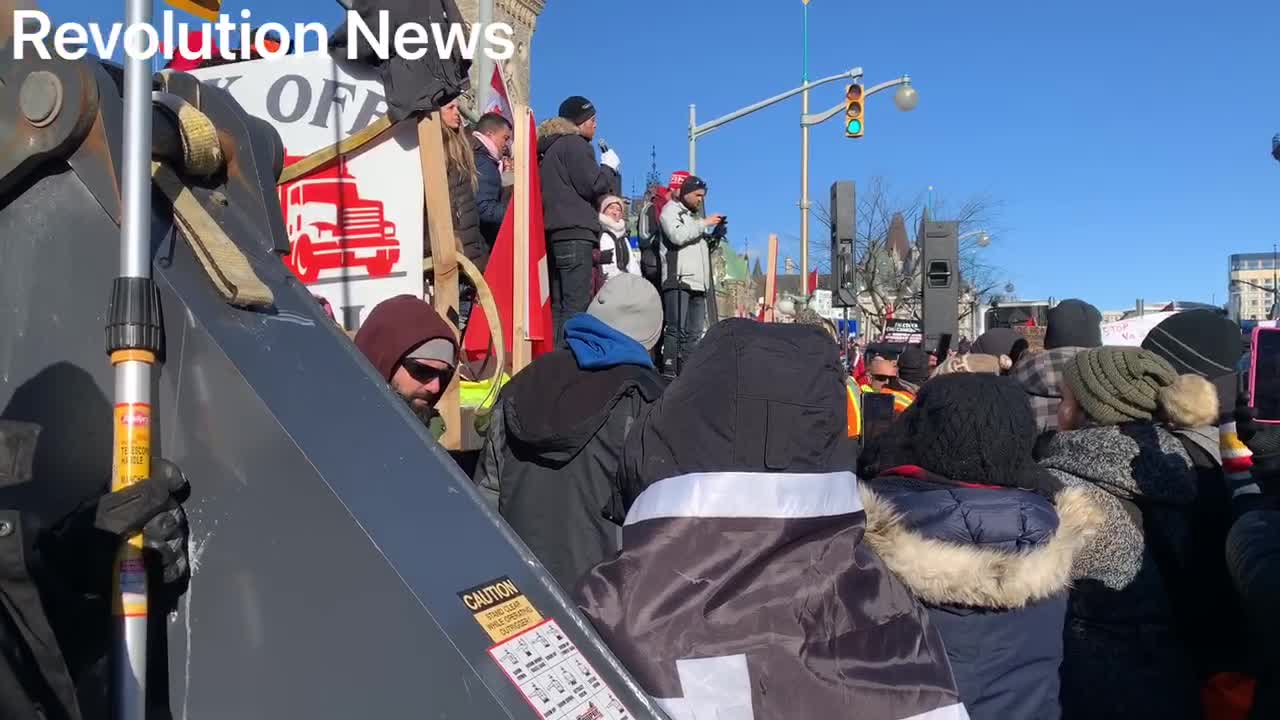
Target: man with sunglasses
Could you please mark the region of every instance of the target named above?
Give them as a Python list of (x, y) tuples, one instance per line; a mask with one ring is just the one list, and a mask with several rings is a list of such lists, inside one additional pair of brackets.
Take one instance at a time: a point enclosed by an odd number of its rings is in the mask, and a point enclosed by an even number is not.
[(435, 406), (452, 379), (457, 363), (457, 345), (452, 329), (429, 304), (420, 298), (406, 294), (388, 299), (374, 308), (355, 336), (355, 344), (394, 391), (427, 426), (436, 440), (443, 434), (444, 426)]
[(862, 396), (866, 394), (886, 394), (893, 396), (894, 412), (895, 416), (903, 412), (914, 402), (915, 396), (903, 387), (899, 379), (897, 362), (883, 355), (873, 355), (866, 361), (866, 373), (861, 383), (851, 377), (846, 387), (848, 436), (861, 439), (863, 434)]

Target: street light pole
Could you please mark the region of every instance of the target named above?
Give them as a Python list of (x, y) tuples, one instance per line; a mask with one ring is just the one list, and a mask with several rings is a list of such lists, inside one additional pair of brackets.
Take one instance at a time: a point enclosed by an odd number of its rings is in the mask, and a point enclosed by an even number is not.
[(700, 125), (696, 125), (696, 105), (690, 105), (689, 140), (689, 151), (690, 165), (688, 169), (691, 174), (696, 174), (696, 140), (726, 124), (800, 94), (809, 89), (833, 82), (860, 78), (864, 71), (860, 68), (855, 68), (845, 72), (817, 80), (766, 99)]
[(689, 135), (688, 158), (688, 172), (692, 175), (696, 175), (697, 171), (696, 160), (696, 141), (698, 137), (696, 119), (696, 104), (691, 103), (689, 106)]
[[(804, 266), (801, 282), (802, 294), (808, 297), (808, 272), (809, 216), (808, 172), (809, 164), (809, 127), (827, 121), (846, 108), (843, 102), (827, 111), (814, 115), (809, 114), (807, 91), (808, 86), (806, 83), (801, 120), (802, 132), (802, 141), (801, 222), (801, 255)], [(874, 94), (893, 87), (901, 87), (895, 98), (895, 103), (903, 112), (912, 110), (918, 101), (909, 76), (904, 75), (899, 78), (881, 83), (866, 90), (863, 97), (864, 107), (867, 98)], [(851, 79), (861, 79), (860, 68), (856, 76), (850, 73)]]
[[(805, 298), (809, 297), (808, 276), (809, 263), (808, 259), (809, 197), (808, 182), (809, 172), (810, 133), (808, 125), (802, 125), (801, 197), (799, 205), (801, 213), (801, 295)], [(809, 113), (809, 92), (807, 66), (807, 13), (809, 0), (802, 0), (804, 7), (804, 27), (803, 46), (804, 66), (802, 80), (802, 116)]]

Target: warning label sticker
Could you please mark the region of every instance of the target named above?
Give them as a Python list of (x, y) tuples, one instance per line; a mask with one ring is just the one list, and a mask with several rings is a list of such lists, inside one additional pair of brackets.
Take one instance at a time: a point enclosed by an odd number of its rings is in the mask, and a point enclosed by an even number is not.
[(459, 597), (493, 642), (501, 642), (542, 622), (543, 618), (523, 594), (509, 578), (503, 577), (458, 593)]
[(489, 652), (543, 720), (628, 720), (632, 717), (572, 642), (562, 631), (554, 619), (549, 619), (490, 648)]

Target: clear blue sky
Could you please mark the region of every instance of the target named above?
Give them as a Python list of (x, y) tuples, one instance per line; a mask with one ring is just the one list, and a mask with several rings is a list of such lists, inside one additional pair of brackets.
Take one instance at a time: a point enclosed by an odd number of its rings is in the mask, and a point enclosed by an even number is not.
[[(1280, 127), (1280, 2), (1173, 3), (1166, 0), (1081, 0), (1051, 3), (993, 0), (978, 3), (811, 0), (809, 74), (821, 78), (860, 64), (870, 85), (908, 72), (921, 95), (914, 113), (898, 113), (888, 92), (870, 99), (865, 138), (847, 141), (837, 120), (812, 132), (811, 193), (821, 199), (833, 180), (885, 177), (904, 198), (931, 186), (951, 204), (982, 193), (1000, 201), (998, 241), (987, 251), (1025, 297), (1083, 297), (1109, 309), (1131, 306), (1135, 298), (1224, 301), (1227, 254), (1269, 250), (1280, 237), (1280, 165), (1269, 157), (1270, 138)], [(554, 113), (563, 96), (583, 93), (599, 106), (601, 135), (622, 155), (626, 191), (648, 171), (650, 145), (655, 145), (662, 175), (685, 165), (688, 104), (695, 101), (704, 121), (799, 84), (801, 69), (801, 0), (709, 0), (661, 4), (614, 0), (548, 0), (533, 43), (533, 108), (540, 119)], [(798, 258), (799, 98), (717, 130), (699, 141), (699, 173), (710, 182), (709, 210), (730, 215), (733, 245), (761, 250), (770, 231), (784, 237), (782, 252)], [(256, 20), (337, 22), (337, 3), (295, 0), (225, 3), (224, 12), (250, 6)], [(123, 3), (54, 0), (41, 3), (57, 20), (119, 20)], [(812, 110), (824, 109), (841, 101), (841, 85), (815, 90)]]

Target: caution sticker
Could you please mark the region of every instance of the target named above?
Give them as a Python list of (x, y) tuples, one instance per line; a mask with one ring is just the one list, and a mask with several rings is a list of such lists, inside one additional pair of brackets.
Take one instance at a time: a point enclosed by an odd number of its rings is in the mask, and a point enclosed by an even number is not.
[(510, 579), (505, 576), (458, 593), (459, 597), (478, 623), (495, 643), (500, 643), (542, 622), (543, 618), (524, 595)]
[(554, 619), (548, 619), (490, 648), (488, 652), (542, 720), (633, 720), (632, 716)]

